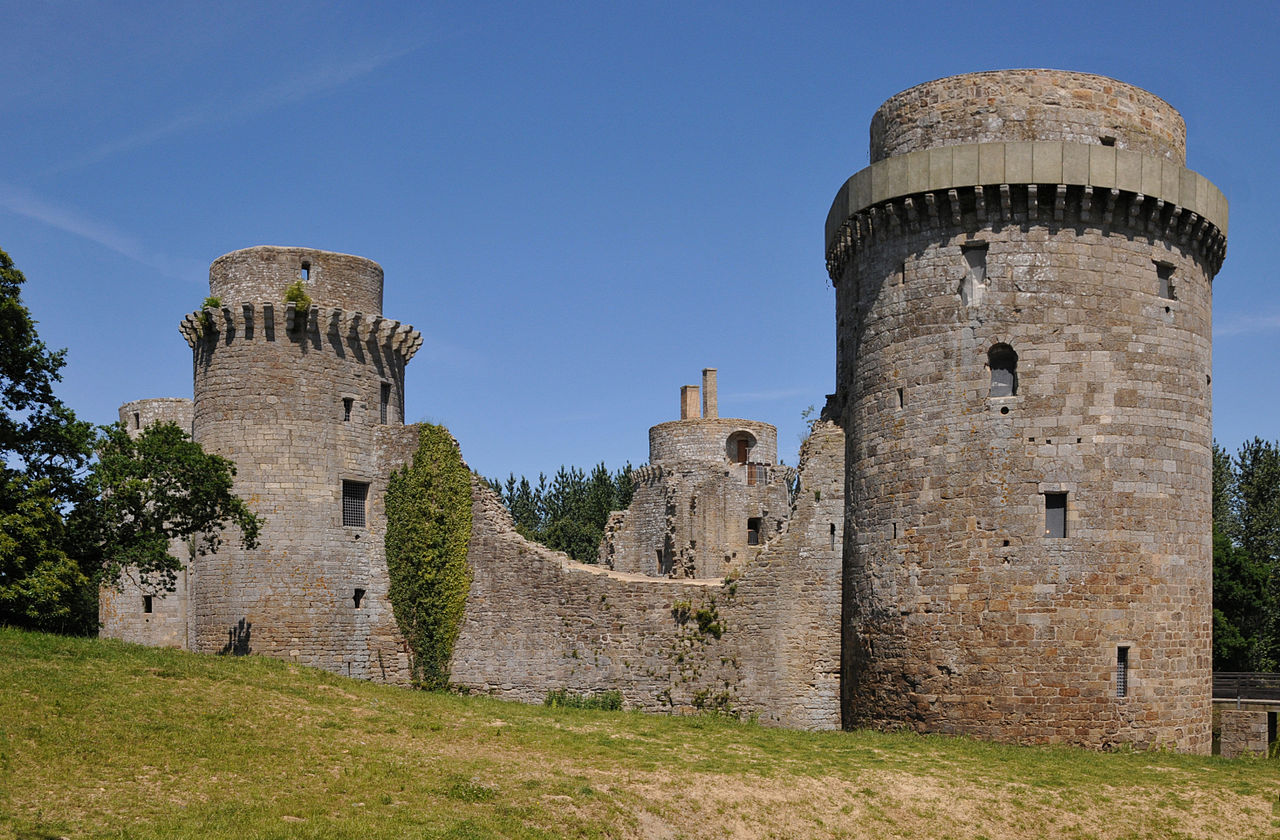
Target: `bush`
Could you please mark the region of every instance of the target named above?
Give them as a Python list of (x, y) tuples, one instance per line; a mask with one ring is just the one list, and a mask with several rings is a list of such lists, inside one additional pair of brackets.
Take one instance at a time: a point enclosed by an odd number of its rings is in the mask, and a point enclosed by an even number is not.
[(285, 294), (285, 303), (291, 302), (295, 304), (295, 309), (300, 311), (309, 309), (312, 304), (312, 300), (306, 292), (303, 282), (299, 279), (287, 287)]

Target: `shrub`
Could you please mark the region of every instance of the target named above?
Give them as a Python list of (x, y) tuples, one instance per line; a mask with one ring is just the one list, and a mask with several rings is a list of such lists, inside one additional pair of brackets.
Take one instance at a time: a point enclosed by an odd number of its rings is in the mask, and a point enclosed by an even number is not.
[(312, 300), (306, 292), (302, 280), (299, 279), (287, 287), (285, 294), (285, 303), (291, 302), (295, 304), (295, 310), (308, 310), (312, 304)]

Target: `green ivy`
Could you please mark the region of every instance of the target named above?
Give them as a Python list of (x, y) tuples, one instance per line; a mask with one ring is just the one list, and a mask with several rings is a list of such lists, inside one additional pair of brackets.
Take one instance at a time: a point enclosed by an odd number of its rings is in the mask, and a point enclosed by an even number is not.
[(447, 688), (452, 648), (458, 636), (471, 577), (466, 561), (472, 526), (471, 476), (450, 433), (442, 426), (420, 425), (419, 444), (410, 465), (392, 474), (386, 496), (387, 529), (385, 543), (390, 585), (389, 595), (398, 626), (409, 644), (412, 654), (413, 682), (427, 689)]

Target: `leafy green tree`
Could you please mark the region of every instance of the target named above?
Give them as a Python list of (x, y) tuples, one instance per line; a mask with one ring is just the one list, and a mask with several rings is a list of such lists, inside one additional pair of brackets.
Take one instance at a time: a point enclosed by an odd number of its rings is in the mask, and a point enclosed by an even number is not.
[(228, 459), (206, 452), (174, 423), (156, 423), (147, 427), (134, 439), (121, 423), (105, 427), (96, 462), (92, 467), (86, 484), (91, 497), (76, 508), (71, 524), (79, 539), (90, 546), (97, 559), (98, 578), (107, 585), (117, 584), (123, 574), (133, 575), (140, 587), (154, 591), (172, 591), (184, 561), (170, 552), (174, 540), (186, 541), (189, 553), (202, 554), (216, 550), (222, 542), (222, 533), (230, 523), (238, 528), (244, 548), (256, 548), (261, 521), (233, 491), (235, 465)]
[(518, 532), (526, 538), (563, 552), (579, 562), (593, 563), (597, 561), (599, 547), (610, 512), (627, 508), (633, 496), (632, 469), (630, 463), (612, 474), (602, 462), (588, 474), (580, 468), (561, 466), (549, 483), (545, 474), (539, 474), (536, 487), (525, 476), (518, 479), (511, 473), (505, 482), (488, 480), (510, 510)]
[(84, 499), (83, 474), (93, 451), (95, 435), (92, 425), (81, 421), (52, 392), (65, 364), (65, 351), (50, 351), (39, 338), (35, 323), (20, 297), (25, 278), (6, 253), (0, 250), (0, 622), (63, 632), (91, 632), (96, 618), (96, 592), (86, 571), (67, 553), (66, 509)]

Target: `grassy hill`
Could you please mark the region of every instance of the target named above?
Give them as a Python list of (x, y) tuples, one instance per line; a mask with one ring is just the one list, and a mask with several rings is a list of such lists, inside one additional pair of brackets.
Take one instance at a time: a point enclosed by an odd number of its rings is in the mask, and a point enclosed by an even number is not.
[(999, 746), (962, 739), (878, 733), (804, 733), (773, 730), (716, 718), (668, 718), (627, 713), (553, 709), (377, 686), (261, 658), (223, 658), (0, 630), (0, 838), (116, 837), (141, 838), (641, 838), (794, 837), (1085, 838), (1263, 837), (1280, 835), (1280, 762), (1239, 761), (1161, 754), (1100, 754), (1077, 749)]

